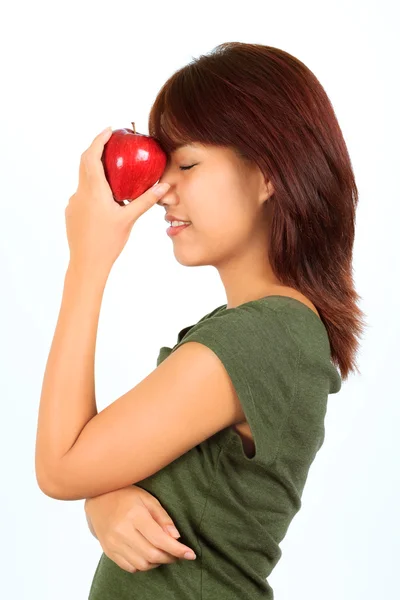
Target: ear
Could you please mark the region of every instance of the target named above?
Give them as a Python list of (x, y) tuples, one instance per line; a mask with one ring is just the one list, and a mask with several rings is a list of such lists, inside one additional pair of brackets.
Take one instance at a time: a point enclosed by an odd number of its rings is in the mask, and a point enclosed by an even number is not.
[(267, 201), (274, 193), (274, 188), (272, 182), (260, 172), (261, 176), (259, 199), (259, 201), (260, 205)]

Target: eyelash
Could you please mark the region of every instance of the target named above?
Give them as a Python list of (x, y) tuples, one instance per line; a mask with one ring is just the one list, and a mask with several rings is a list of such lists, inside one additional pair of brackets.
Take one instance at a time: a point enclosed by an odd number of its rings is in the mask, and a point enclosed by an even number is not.
[(179, 167), (181, 171), (182, 170), (188, 170), (192, 168), (194, 166), (195, 166), (195, 164), (190, 166), (181, 166)]

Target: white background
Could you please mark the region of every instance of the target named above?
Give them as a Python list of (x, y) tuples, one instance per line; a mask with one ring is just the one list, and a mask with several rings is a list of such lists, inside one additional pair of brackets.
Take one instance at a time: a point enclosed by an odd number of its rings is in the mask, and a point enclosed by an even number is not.
[[(147, 134), (147, 117), (161, 84), (178, 68), (225, 41), (253, 42), (279, 47), (298, 57), (316, 74), (331, 99), (350, 153), (360, 195), (354, 250), (354, 279), (368, 323), (357, 360), (362, 374), (351, 376), (338, 395), (329, 396), (325, 442), (310, 470), (300, 509), (281, 544), (283, 556), (269, 578), (277, 600), (390, 600), (398, 598), (399, 520), (399, 292), (399, 71), (398, 4), (393, 0), (368, 1), (216, 2), (22, 2), (15, 0), (2, 5), (0, 18), (1, 94), (0, 170), (1, 178), (0, 259), (1, 537), (1, 597), (10, 600), (85, 600), (101, 553), (99, 542), (88, 532), (82, 501), (64, 502), (46, 497), (37, 486), (34, 468), (36, 426), (42, 379), (59, 311), (65, 271), (69, 257), (63, 210), (77, 185), (80, 155), (102, 129), (130, 127), (134, 120), (138, 132)], [(143, 379), (155, 366), (160, 346), (174, 346), (178, 331), (227, 301), (215, 268), (188, 269), (176, 262), (163, 218), (165, 209), (156, 205), (140, 218), (107, 283), (100, 319), (96, 360), (96, 386), (99, 411)]]

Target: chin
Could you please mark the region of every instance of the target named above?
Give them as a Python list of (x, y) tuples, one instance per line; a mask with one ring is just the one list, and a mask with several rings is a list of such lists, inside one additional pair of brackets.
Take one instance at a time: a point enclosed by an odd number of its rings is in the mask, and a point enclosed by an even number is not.
[(195, 259), (195, 257), (191, 257), (191, 258), (184, 256), (177, 256), (175, 253), (175, 257), (177, 261), (177, 262), (184, 266), (192, 267), (197, 266), (202, 266), (209, 265), (210, 263), (206, 261), (200, 261), (199, 259)]
[(178, 248), (174, 245), (174, 255), (178, 263), (184, 266), (205, 266), (210, 264), (209, 260), (196, 254), (193, 247), (182, 248)]

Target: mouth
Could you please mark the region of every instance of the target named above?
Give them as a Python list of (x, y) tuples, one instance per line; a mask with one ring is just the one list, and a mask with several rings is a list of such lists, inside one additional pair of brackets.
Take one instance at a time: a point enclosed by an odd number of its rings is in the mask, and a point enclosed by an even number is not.
[(166, 231), (168, 235), (173, 236), (177, 235), (179, 233), (185, 229), (186, 229), (192, 224), (190, 223), (189, 223), (181, 225), (173, 226), (168, 227)]

